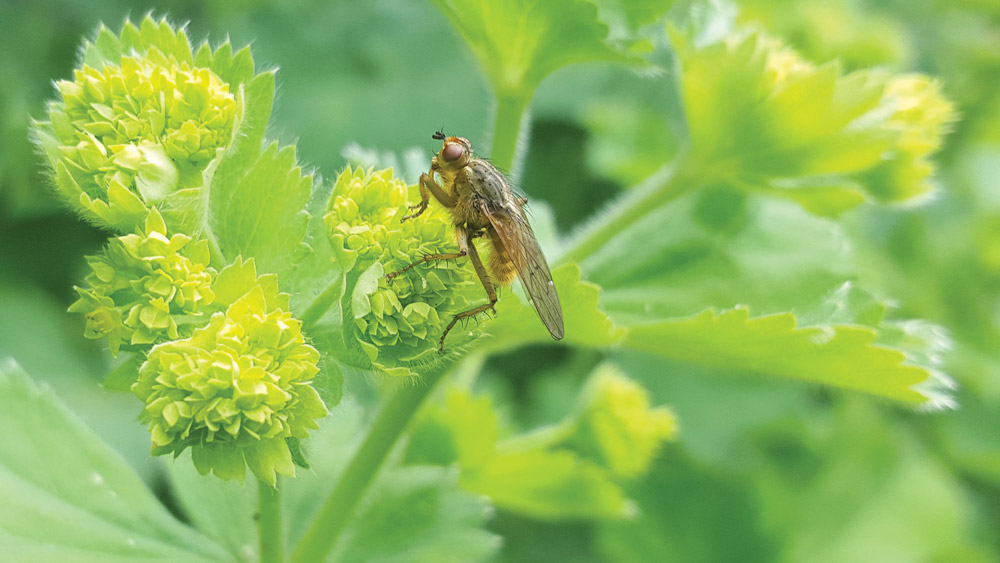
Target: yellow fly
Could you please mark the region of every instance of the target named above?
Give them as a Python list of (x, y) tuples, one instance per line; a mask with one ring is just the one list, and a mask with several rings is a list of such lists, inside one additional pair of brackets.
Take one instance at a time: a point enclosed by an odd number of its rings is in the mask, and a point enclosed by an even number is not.
[[(486, 292), (489, 302), (455, 315), (440, 338), (439, 351), (443, 353), (445, 338), (458, 321), (489, 310), (496, 314), (494, 306), (498, 299), (495, 284), (508, 285), (518, 276), (543, 323), (554, 339), (559, 340), (564, 336), (562, 310), (550, 270), (524, 212), (525, 199), (515, 196), (506, 177), (488, 161), (474, 156), (470, 143), (466, 138), (449, 136), (437, 131), (432, 137), (443, 142), (442, 148), (432, 160), (429, 171), (421, 175), (419, 182), (421, 202), (410, 207), (415, 212), (404, 217), (403, 221), (420, 216), (427, 209), (430, 194), (450, 212), (453, 218), (459, 252), (428, 255), (386, 276), (389, 281), (417, 265), (428, 262), (469, 257)], [(488, 274), (472, 240), (486, 236), (492, 247)], [(435, 179), (435, 173), (440, 179), (440, 185)]]

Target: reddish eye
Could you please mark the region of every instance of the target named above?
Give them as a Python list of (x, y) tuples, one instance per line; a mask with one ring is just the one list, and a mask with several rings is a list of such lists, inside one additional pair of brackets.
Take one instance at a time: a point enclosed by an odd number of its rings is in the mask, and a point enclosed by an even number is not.
[(442, 154), (445, 160), (449, 162), (453, 162), (459, 159), (464, 155), (465, 151), (464, 147), (458, 144), (449, 144), (443, 149)]

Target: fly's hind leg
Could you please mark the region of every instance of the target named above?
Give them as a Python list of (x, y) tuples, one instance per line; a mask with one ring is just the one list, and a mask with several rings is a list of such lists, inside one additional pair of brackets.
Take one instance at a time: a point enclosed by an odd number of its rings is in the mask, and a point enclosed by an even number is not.
[(489, 277), (476, 249), (474, 244), (468, 244), (468, 254), (481, 283), (486, 291), (489, 301), (488, 303), (457, 314), (448, 325), (440, 338), (439, 353), (444, 353), (444, 343), (447, 335), (459, 320), (472, 317), (485, 311), (490, 310), (496, 315), (495, 305), (498, 299), (495, 287)]
[(482, 233), (476, 233), (470, 236), (464, 228), (456, 226), (456, 236), (459, 246), (459, 251), (454, 253), (446, 253), (426, 254), (421, 258), (398, 270), (385, 275), (387, 282), (390, 283), (397, 277), (407, 271), (421, 264), (439, 260), (444, 260), (457, 259), (465, 256), (470, 253), (470, 245), (469, 240), (478, 236), (482, 236)]
[(433, 261), (455, 259), (463, 257), (469, 254), (464, 250), (460, 250), (459, 252), (453, 253), (427, 254), (420, 259), (394, 272), (385, 275), (387, 282), (391, 283), (397, 277), (407, 271), (421, 264)]

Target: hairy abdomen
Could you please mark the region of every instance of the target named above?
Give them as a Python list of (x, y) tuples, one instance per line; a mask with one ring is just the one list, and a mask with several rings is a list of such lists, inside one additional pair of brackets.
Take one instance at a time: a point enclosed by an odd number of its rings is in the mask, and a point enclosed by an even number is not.
[(517, 273), (514, 265), (507, 254), (505, 248), (494, 230), (489, 229), (489, 238), (491, 243), (490, 262), (490, 269), (494, 282), (499, 285), (510, 285), (516, 277)]

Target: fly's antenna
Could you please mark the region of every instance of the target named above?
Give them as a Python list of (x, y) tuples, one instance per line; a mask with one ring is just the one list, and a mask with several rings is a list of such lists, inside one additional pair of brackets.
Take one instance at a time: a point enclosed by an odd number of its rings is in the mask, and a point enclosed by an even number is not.
[(437, 140), (442, 140), (442, 141), (446, 139), (446, 135), (440, 129), (432, 135), (432, 139)]

